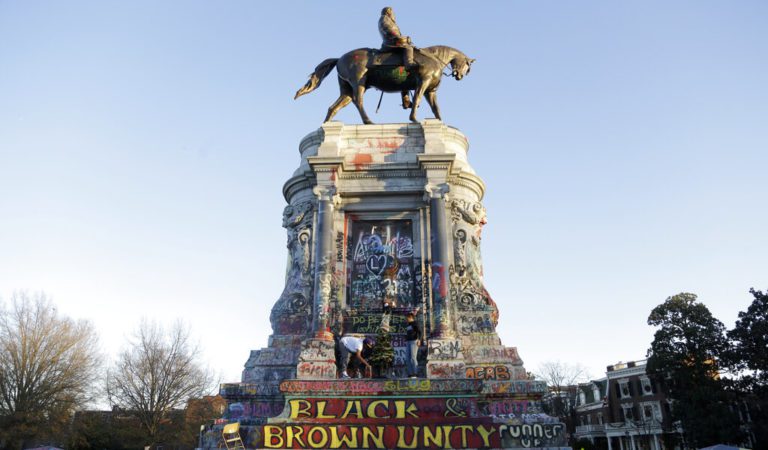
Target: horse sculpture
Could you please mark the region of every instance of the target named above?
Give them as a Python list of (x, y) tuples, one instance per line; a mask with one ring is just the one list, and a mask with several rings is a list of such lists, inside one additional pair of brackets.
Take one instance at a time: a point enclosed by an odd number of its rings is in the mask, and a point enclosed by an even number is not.
[[(446, 46), (433, 46), (420, 49), (414, 55), (418, 65), (413, 69), (406, 69), (402, 64), (402, 56), (395, 52), (384, 52), (368, 48), (362, 48), (350, 51), (339, 58), (328, 58), (316, 67), (309, 80), (296, 94), (294, 99), (315, 90), (334, 67), (337, 69), (340, 92), (338, 99), (329, 107), (325, 122), (330, 121), (339, 110), (353, 101), (359, 112), (363, 123), (369, 124), (373, 123), (365, 112), (363, 105), (363, 97), (366, 90), (372, 86), (384, 92), (401, 92), (403, 99), (403, 109), (411, 108), (410, 120), (416, 122), (416, 111), (420, 104), (421, 98), (425, 96), (436, 118), (441, 119), (436, 93), (445, 67), (450, 64), (452, 69), (452, 75), (456, 80), (460, 80), (469, 73), (471, 64), (476, 60), (469, 58), (459, 50)], [(410, 90), (414, 91), (413, 102), (407, 97)]]

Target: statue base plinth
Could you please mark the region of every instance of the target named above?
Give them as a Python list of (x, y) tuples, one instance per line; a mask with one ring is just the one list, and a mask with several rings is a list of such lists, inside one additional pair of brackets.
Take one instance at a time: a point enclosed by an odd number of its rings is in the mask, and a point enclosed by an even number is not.
[[(565, 448), (565, 429), (563, 424), (550, 417), (528, 409), (533, 399), (541, 396), (545, 387), (543, 383), (530, 381), (488, 381), (472, 379), (399, 379), (391, 380), (358, 379), (354, 380), (284, 380), (279, 388), (285, 399), (284, 409), (278, 416), (243, 425), (241, 432), (247, 448), (268, 449), (404, 449), (408, 448), (429, 449), (461, 448), (466, 449), (539, 448)], [(501, 410), (514, 412), (494, 414)]]

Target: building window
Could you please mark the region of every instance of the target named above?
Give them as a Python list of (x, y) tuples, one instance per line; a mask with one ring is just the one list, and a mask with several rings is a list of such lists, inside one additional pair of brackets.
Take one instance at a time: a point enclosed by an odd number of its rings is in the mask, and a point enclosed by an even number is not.
[(631, 421), (635, 419), (633, 412), (633, 408), (632, 405), (631, 405), (622, 406), (625, 421)]
[(641, 390), (642, 394), (645, 395), (652, 395), (653, 393), (653, 387), (650, 379), (646, 377), (642, 377), (640, 380)]
[(604, 423), (603, 420), (603, 415), (602, 413), (598, 413), (597, 416), (598, 424), (602, 425)]
[(662, 418), (661, 408), (659, 402), (646, 402), (641, 405), (643, 416), (643, 420), (648, 421), (654, 420), (660, 422), (661, 422)]
[(644, 405), (643, 409), (644, 417), (645, 420), (649, 420), (653, 418), (653, 410), (652, 406), (648, 405)]
[(630, 386), (628, 380), (624, 380), (619, 382), (619, 387), (620, 397), (623, 399), (632, 397), (631, 396), (631, 391)]

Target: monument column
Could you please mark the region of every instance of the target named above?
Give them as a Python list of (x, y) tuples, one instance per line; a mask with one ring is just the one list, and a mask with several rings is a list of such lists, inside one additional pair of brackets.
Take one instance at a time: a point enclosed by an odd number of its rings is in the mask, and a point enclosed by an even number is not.
[(316, 287), (313, 300), (312, 336), (317, 339), (333, 341), (333, 335), (329, 332), (328, 314), (332, 285), (332, 275), (333, 270), (332, 263), (334, 208), (335, 188), (326, 186), (316, 186), (313, 190), (318, 199), (317, 233), (315, 243), (315, 262), (314, 267)]
[(340, 197), (337, 193), (337, 178), (343, 164), (339, 146), (344, 124), (338, 123), (326, 123), (321, 127), (323, 140), (317, 151), (316, 156), (309, 156), (307, 160), (314, 176), (314, 186), (312, 191), (317, 200), (317, 212), (316, 235), (314, 251), (314, 282), (315, 290), (312, 300), (313, 304), (311, 330), (312, 337), (316, 339), (333, 341), (333, 336), (329, 329), (329, 320), (328, 315), (332, 290), (333, 270), (333, 232), (335, 209), (336, 204), (340, 203)]
[(425, 138), (424, 154), (416, 156), (426, 176), (425, 196), (429, 203), (430, 225), (430, 258), (432, 303), (435, 327), (429, 340), (426, 369), (427, 377), (464, 378), (465, 366), (461, 339), (456, 338), (449, 278), (451, 259), (451, 234), (446, 205), (447, 195), (450, 190), (449, 178), (457, 156), (447, 148), (443, 134), (444, 129), (441, 122), (427, 120), (422, 124)]
[(311, 156), (307, 158), (314, 180), (312, 191), (317, 200), (316, 236), (314, 243), (314, 284), (315, 288), (312, 298), (312, 312), (310, 337), (302, 342), (302, 347), (299, 355), (296, 375), (297, 379), (335, 379), (337, 375), (334, 340), (329, 328), (329, 310), (333, 286), (333, 233), (335, 205), (340, 202), (336, 182), (344, 159), (339, 157), (338, 139), (344, 126), (338, 124), (324, 124), (322, 130), (325, 139), (318, 149), (317, 156)]
[(426, 177), (425, 198), (429, 203), (430, 227), (429, 241), (431, 253), (430, 260), (432, 305), (435, 328), (431, 331), (434, 338), (452, 338), (454, 334), (454, 325), (452, 315), (449, 283), (450, 249), (450, 228), (447, 221), (446, 200), (450, 187), (448, 180), (456, 158), (455, 152), (451, 152), (446, 146), (444, 136), (444, 125), (441, 121), (428, 119), (422, 122), (424, 137), (424, 152), (416, 157)]
[(436, 326), (432, 336), (437, 338), (454, 337), (448, 274), (450, 258), (449, 251), (448, 228), (446, 214), (446, 196), (450, 186), (446, 184), (438, 186), (427, 186), (426, 190), (429, 197), (430, 211), (431, 275), (432, 294)]

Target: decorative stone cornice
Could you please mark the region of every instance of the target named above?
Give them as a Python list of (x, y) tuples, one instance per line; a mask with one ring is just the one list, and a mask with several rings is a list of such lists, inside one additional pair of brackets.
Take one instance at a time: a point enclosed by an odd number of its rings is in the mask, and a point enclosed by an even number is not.
[(456, 158), (455, 154), (422, 154), (417, 156), (417, 160), (422, 168), (425, 170), (444, 170), (449, 172), (452, 170), (453, 164)]
[(464, 187), (477, 193), (479, 201), (483, 199), (485, 190), (486, 189), (485, 184), (479, 176), (466, 172), (460, 172), (459, 174), (450, 176), (447, 181), (452, 184)]
[(309, 172), (305, 172), (303, 174), (295, 176), (286, 181), (283, 187), (283, 196), (289, 204), (294, 195), (303, 190), (312, 188), (316, 183), (316, 179), (313, 173)]
[(313, 157), (308, 157), (307, 160), (310, 166), (315, 173), (322, 172), (330, 172), (339, 170), (343, 166), (344, 162), (344, 157), (327, 157), (315, 156)]

